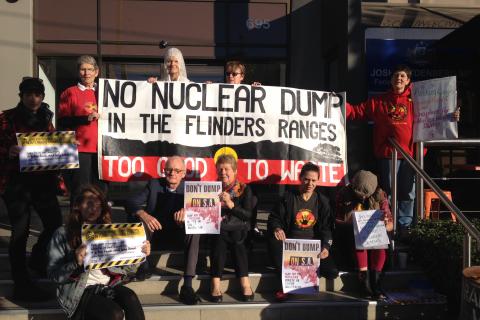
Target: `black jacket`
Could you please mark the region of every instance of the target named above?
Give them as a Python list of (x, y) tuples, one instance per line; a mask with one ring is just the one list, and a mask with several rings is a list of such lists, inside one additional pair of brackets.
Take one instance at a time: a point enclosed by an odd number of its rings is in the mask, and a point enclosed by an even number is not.
[[(285, 234), (289, 234), (290, 231), (294, 205), (294, 196), (299, 195), (299, 190), (295, 191), (290, 191), (286, 192), (274, 211), (269, 215), (268, 222), (268, 231), (272, 236), (275, 228), (280, 228), (284, 230)], [(332, 230), (333, 222), (328, 199), (323, 195), (317, 191), (318, 204), (317, 221), (314, 227), (314, 237), (321, 240), (322, 246), (324, 248), (330, 249), (332, 242)]]

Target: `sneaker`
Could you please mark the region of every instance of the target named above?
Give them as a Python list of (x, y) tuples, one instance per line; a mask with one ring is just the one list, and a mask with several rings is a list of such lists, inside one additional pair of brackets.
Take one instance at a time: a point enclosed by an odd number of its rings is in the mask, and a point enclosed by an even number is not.
[(200, 300), (199, 296), (196, 293), (192, 287), (187, 286), (183, 285), (181, 288), (179, 296), (181, 302), (188, 305), (193, 305), (197, 304)]
[(275, 292), (275, 300), (278, 302), (282, 302), (287, 300), (288, 298), (288, 293), (284, 293), (283, 290), (282, 290)]

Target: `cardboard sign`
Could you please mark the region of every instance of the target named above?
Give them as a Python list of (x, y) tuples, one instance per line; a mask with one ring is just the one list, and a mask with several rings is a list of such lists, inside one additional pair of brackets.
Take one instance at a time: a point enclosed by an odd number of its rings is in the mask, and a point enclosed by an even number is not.
[(142, 223), (124, 223), (122, 224), (84, 224), (82, 227), (82, 241), (87, 247), (84, 262), (85, 269), (99, 269), (116, 266), (121, 266), (142, 263), (145, 259), (145, 255), (141, 250), (146, 237), (145, 230)]
[(284, 293), (305, 294), (317, 294), (319, 289), (317, 272), (320, 266), (321, 240), (315, 240), (286, 239), (283, 243), (282, 285)]
[(221, 208), (221, 204), (219, 199), (219, 195), (222, 191), (222, 187), (221, 182), (217, 181), (213, 182), (201, 182), (185, 181), (184, 201), (186, 234), (220, 234)]
[(380, 210), (367, 210), (365, 211), (355, 211), (353, 215), (354, 236), (355, 240), (356, 249), (360, 250), (367, 249), (383, 249), (388, 248), (389, 240), (384, 222), (382, 219), (384, 213)]
[(75, 131), (59, 131), (55, 132), (16, 133), (18, 146), (22, 147), (19, 155), (21, 172), (54, 170), (65, 169), (74, 169), (79, 168), (78, 149), (75, 140)]

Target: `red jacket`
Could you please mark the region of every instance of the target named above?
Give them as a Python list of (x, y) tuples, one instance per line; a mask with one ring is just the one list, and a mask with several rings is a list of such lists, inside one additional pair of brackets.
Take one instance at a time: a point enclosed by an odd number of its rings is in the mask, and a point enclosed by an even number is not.
[[(48, 105), (43, 103), (37, 113), (42, 117), (43, 121), (35, 125), (29, 125), (25, 116), (24, 107), (19, 104), (17, 107), (7, 110), (0, 114), (0, 194), (4, 193), (6, 185), (10, 179), (14, 179), (19, 173), (19, 158), (10, 159), (8, 155), (11, 146), (17, 145), (16, 133), (43, 132), (51, 132), (55, 130), (52, 123), (53, 113), (48, 109)], [(36, 177), (56, 175), (57, 171), (40, 171), (38, 172), (34, 172), (22, 173), (22, 175), (29, 175), (34, 179)]]
[[(358, 105), (352, 105), (347, 102), (347, 120), (370, 120), (374, 122), (373, 140), (375, 157), (380, 159), (385, 158), (390, 158), (393, 148), (387, 139), (392, 136), (400, 145), (403, 149), (413, 156), (414, 152), (413, 139), (413, 105), (410, 88), (406, 88), (404, 92), (400, 94), (396, 94), (392, 91), (370, 98), (365, 102)], [(403, 158), (400, 154), (398, 158)]]
[(67, 88), (61, 95), (58, 110), (59, 125), (62, 130), (76, 130), (76, 138), (79, 143), (78, 148), (78, 152), (97, 153), (98, 131), (98, 120), (88, 121), (88, 115), (92, 113), (93, 111), (98, 112), (96, 92), (90, 89), (82, 90), (78, 85)]

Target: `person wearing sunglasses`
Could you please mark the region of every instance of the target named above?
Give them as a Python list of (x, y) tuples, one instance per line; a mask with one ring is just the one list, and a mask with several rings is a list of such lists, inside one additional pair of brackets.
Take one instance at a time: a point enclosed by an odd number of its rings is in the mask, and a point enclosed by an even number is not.
[[(180, 300), (186, 304), (197, 304), (200, 300), (198, 296), (192, 288), (192, 281), (196, 273), (196, 266), (198, 258), (199, 244), (200, 235), (186, 235), (184, 225), (184, 185), (183, 180), (186, 173), (185, 165), (183, 159), (177, 156), (172, 156), (167, 159), (164, 169), (164, 173), (165, 177), (157, 179), (151, 179), (145, 188), (140, 192), (129, 199), (126, 206), (127, 212), (136, 219), (142, 221), (150, 234), (152, 246), (155, 250), (179, 250), (184, 249), (185, 256), (184, 282), (180, 292)], [(152, 275), (147, 262), (146, 262), (139, 271), (136, 277), (139, 282)]]
[(16, 107), (3, 112), (0, 117), (0, 194), (5, 202), (11, 227), (11, 234), (9, 244), (9, 254), (10, 268), (14, 285), (13, 296), (14, 300), (29, 301), (36, 301), (45, 300), (51, 297), (32, 281), (27, 265), (26, 249), (30, 226), (30, 220), (33, 209), (39, 216), (43, 226), (43, 230), (32, 250), (28, 264), (30, 268), (36, 270), (40, 276), (45, 276), (47, 263), (47, 246), (54, 232), (62, 223), (62, 215), (56, 195), (58, 183), (58, 171), (19, 172), (19, 155), (21, 148), (17, 143), (16, 133), (53, 132), (55, 129), (52, 123), (53, 114), (48, 105), (43, 102), (45, 95), (45, 88), (42, 80), (38, 78), (25, 77), (19, 86), (19, 92), (20, 100)]
[[(225, 66), (225, 83), (232, 84), (242, 84), (245, 78), (246, 70), (246, 68), (244, 64), (239, 61), (233, 60), (232, 61), (228, 61)], [(254, 82), (250, 85), (255, 86), (259, 86), (262, 84), (259, 82)]]

